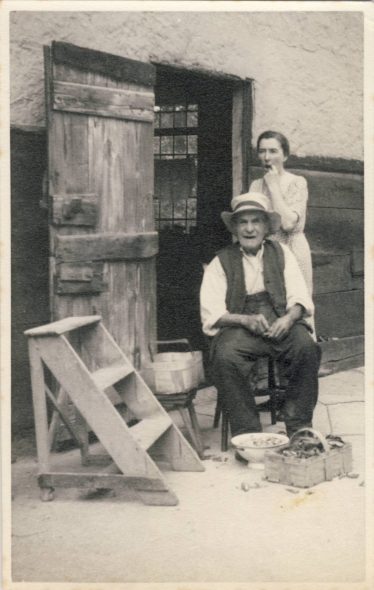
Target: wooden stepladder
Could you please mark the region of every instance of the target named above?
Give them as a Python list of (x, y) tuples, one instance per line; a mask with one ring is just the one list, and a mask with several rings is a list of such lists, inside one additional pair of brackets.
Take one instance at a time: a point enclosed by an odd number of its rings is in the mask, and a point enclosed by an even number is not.
[[(101, 322), (101, 316), (85, 316), (67, 318), (24, 332), (28, 336), (39, 472), (38, 478), (42, 500), (53, 499), (53, 491), (55, 487), (129, 488), (135, 490), (145, 504), (164, 505), (174, 505), (178, 503), (177, 497), (169, 488), (162, 473), (148, 452), (157, 440), (157, 451), (170, 465), (171, 469), (178, 471), (204, 471), (204, 467), (195, 452), (172, 421), (134, 367), (129, 361)], [(60, 472), (51, 470), (51, 439), (48, 422), (47, 397), (52, 403), (54, 408), (80, 446), (83, 465), (89, 464), (88, 428), (84, 429), (85, 435), (68, 421), (67, 417), (45, 381), (45, 366), (69, 397), (81, 417), (95, 434), (113, 462), (105, 472)], [(122, 402), (135, 418), (129, 426), (113, 403), (113, 394)]]

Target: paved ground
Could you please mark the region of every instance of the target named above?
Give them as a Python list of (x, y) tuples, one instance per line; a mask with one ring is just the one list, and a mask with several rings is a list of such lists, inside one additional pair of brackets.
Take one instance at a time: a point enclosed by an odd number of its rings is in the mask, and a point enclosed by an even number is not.
[[(12, 551), (13, 580), (35, 582), (242, 582), (249, 583), (284, 582), (337, 583), (357, 582), (359, 588), (372, 588), (363, 582), (365, 575), (365, 501), (363, 411), (363, 369), (357, 369), (322, 378), (320, 403), (316, 413), (315, 426), (325, 433), (343, 434), (353, 445), (354, 477), (332, 480), (305, 491), (263, 481), (263, 472), (250, 469), (234, 460), (233, 451), (220, 453), (220, 432), (211, 429), (215, 402), (215, 391), (211, 387), (198, 394), (197, 411), (207, 448), (204, 473), (167, 473), (167, 479), (181, 502), (176, 507), (149, 507), (125, 494), (101, 497), (71, 490), (59, 490), (54, 502), (40, 503), (35, 477), (37, 466), (29, 445), (18, 442), (17, 451), (21, 455), (13, 466), (13, 508)], [(72, 461), (77, 452), (59, 453), (58, 462)], [(283, 425), (268, 426), (268, 414), (262, 414), (265, 430), (280, 430)], [(242, 490), (242, 483), (248, 484), (249, 491)]]

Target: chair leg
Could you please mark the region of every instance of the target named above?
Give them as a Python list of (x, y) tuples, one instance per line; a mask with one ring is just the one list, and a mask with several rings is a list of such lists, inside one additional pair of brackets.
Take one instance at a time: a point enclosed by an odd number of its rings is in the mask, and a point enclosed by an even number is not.
[(275, 362), (273, 358), (272, 357), (268, 357), (268, 382), (269, 388), (275, 388), (276, 384), (275, 379)]
[(217, 399), (215, 411), (213, 424), (213, 428), (217, 428), (219, 424), (220, 417), (222, 412), (222, 401), (220, 396), (218, 395), (217, 394)]
[(271, 423), (272, 425), (276, 424), (277, 420), (277, 391), (275, 379), (275, 361), (270, 356), (268, 359), (268, 387), (270, 395), (269, 400), (271, 419)]
[(229, 425), (229, 421), (227, 413), (223, 410), (222, 413), (222, 420), (221, 441), (221, 450), (222, 452), (226, 452), (228, 448), (228, 439)]
[(195, 439), (194, 441), (196, 449), (200, 458), (203, 459), (204, 457), (204, 445), (202, 439), (200, 428), (198, 423), (196, 414), (194, 406), (192, 400), (188, 407), (188, 411), (189, 413), (192, 426), (192, 430), (194, 434)]
[(193, 445), (195, 449), (198, 453), (201, 459), (203, 454), (201, 439), (198, 438), (194, 425), (190, 420), (191, 416), (190, 411), (189, 413), (189, 408), (185, 407), (179, 407), (178, 409), (179, 413), (183, 420), (186, 429), (191, 439)]
[(218, 427), (220, 419), (222, 420), (221, 425), (221, 451), (226, 452), (228, 448), (228, 443), (229, 423), (228, 416), (224, 409), (223, 404), (222, 398), (218, 395), (216, 405), (213, 424), (213, 427), (216, 428)]
[(277, 423), (276, 398), (276, 392), (274, 391), (271, 392), (270, 401), (270, 408), (271, 420), (271, 424), (274, 425)]

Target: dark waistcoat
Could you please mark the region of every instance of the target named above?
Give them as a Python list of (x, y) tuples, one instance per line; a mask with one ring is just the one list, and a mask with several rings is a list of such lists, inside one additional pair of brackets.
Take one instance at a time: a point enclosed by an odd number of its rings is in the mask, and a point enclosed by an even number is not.
[[(284, 277), (284, 271), (285, 263), (283, 250), (278, 242), (270, 240), (264, 240), (263, 268), (264, 286), (270, 298), (276, 314), (280, 317), (286, 313), (286, 291)], [(239, 243), (228, 246), (217, 253), (227, 279), (226, 307), (230, 313), (243, 313), (245, 304), (246, 292), (242, 259), (242, 255)]]

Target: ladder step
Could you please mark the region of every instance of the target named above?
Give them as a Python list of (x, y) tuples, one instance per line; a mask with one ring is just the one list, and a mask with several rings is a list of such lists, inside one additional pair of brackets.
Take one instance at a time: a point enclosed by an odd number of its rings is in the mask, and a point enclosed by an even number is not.
[(98, 323), (102, 318), (98, 315), (93, 315), (91, 316), (76, 316), (70, 317), (25, 331), (24, 334), (28, 336), (36, 336), (40, 337), (47, 336), (54, 336), (59, 335), (91, 324)]
[(157, 415), (153, 417), (146, 418), (130, 428), (131, 434), (134, 439), (143, 449), (147, 450), (172, 424), (171, 418), (167, 415)]
[(121, 364), (114, 364), (97, 370), (92, 373), (91, 376), (95, 383), (99, 388), (99, 389), (104, 390), (108, 387), (116, 383), (124, 378), (130, 374), (134, 372), (133, 367), (121, 362)]

